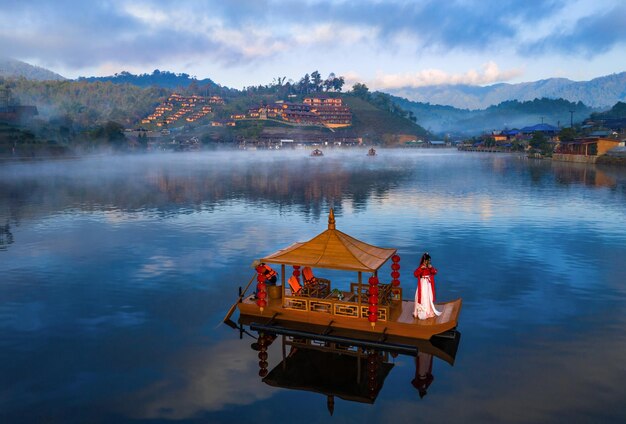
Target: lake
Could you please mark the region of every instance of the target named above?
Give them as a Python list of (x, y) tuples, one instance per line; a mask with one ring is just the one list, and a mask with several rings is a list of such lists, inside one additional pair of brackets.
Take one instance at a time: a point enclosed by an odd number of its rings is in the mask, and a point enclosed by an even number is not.
[[(324, 150), (325, 157), (310, 158), (305, 151), (214, 152), (127, 156), (103, 156), (44, 162), (0, 162), (0, 423), (238, 422), (247, 423), (304, 422), (491, 422), (497, 423), (626, 422), (626, 169), (526, 159), (518, 155), (465, 153), (449, 150), (379, 150), (377, 157), (367, 157), (364, 150)], [(381, 353), (375, 358), (377, 383), (367, 393), (367, 356), (361, 370), (332, 381), (315, 377), (330, 369), (350, 369), (355, 363), (350, 355), (308, 355), (319, 370), (291, 361), (306, 381), (278, 375), (283, 357), (282, 338), (258, 340), (255, 331), (241, 332), (222, 323), (222, 319), (252, 275), (251, 261), (298, 241), (306, 241), (326, 229), (329, 208), (333, 207), (338, 229), (370, 244), (399, 249), (404, 298), (413, 297), (416, 281), (412, 275), (422, 254), (428, 250), (437, 269), (437, 300), (464, 299), (458, 329), (461, 335), (453, 364), (434, 356), (429, 382), (420, 389), (415, 383), (418, 365), (414, 356)], [(265, 369), (277, 378), (262, 380), (258, 353), (260, 340), (268, 347)]]

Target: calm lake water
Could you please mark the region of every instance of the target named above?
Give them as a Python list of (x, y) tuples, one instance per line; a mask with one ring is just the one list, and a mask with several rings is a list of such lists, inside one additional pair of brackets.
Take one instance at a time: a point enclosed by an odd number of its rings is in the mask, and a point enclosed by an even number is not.
[[(540, 161), (509, 155), (431, 151), (380, 151), (376, 158), (365, 157), (365, 150), (327, 151), (323, 158), (308, 158), (305, 152), (243, 152), (104, 157), (37, 163), (0, 163), (0, 423), (222, 422), (263, 423), (290, 422), (515, 422), (626, 422), (626, 169)], [(326, 229), (329, 207), (335, 208), (338, 229), (366, 242), (399, 250), (405, 298), (412, 298), (416, 281), (411, 275), (423, 251), (429, 251), (438, 270), (437, 300), (464, 299), (458, 329), (462, 335), (453, 365), (434, 357), (431, 381), (425, 396), (412, 384), (417, 370), (414, 356), (391, 355), (371, 401), (270, 385), (261, 379), (253, 331), (242, 334), (220, 322), (252, 275), (251, 261), (297, 241), (306, 241)], [(267, 370), (272, 371), (282, 360), (281, 337), (268, 346)], [(327, 391), (358, 390), (360, 382), (333, 382)], [(321, 367), (341, 367), (342, 356), (327, 356)]]

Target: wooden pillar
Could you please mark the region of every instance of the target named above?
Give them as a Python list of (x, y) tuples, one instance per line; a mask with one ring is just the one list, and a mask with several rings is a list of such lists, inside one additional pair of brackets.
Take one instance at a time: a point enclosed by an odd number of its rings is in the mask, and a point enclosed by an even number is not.
[(285, 290), (286, 281), (285, 276), (286, 268), (284, 264), (281, 264), (281, 274), (282, 290), (281, 303), (283, 307), (285, 305), (285, 301), (286, 289)]
[(361, 300), (362, 280), (362, 273), (360, 270), (358, 273), (358, 309), (359, 307), (358, 315), (360, 318)]

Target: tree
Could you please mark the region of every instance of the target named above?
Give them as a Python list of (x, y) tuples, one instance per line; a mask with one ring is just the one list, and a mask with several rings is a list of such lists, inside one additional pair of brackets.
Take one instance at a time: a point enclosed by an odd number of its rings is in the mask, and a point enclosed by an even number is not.
[(333, 81), (336, 77), (334, 73), (331, 72), (326, 80), (324, 80), (323, 85), (325, 91), (329, 91), (334, 88)]
[(312, 88), (314, 92), (321, 92), (322, 90), (322, 79), (320, 74), (316, 69), (311, 75), (311, 82)]
[(576, 131), (572, 128), (563, 128), (559, 133), (559, 139), (562, 141), (573, 141), (577, 135)]
[(339, 92), (341, 91), (345, 81), (343, 76), (336, 78), (333, 79), (332, 84), (334, 91)]
[(357, 97), (361, 98), (365, 100), (368, 100), (370, 96), (368, 87), (364, 84), (360, 83), (355, 83), (352, 88), (352, 94)]
[(309, 93), (311, 83), (309, 74), (308, 73), (298, 82), (300, 94), (305, 94), (305, 95)]
[(552, 147), (551, 145), (543, 133), (539, 131), (535, 131), (529, 143), (531, 147), (545, 155), (552, 155)]

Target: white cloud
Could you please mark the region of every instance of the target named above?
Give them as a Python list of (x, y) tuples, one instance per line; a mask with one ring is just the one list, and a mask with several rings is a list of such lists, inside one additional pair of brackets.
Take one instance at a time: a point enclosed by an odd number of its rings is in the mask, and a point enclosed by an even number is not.
[(495, 62), (489, 61), (483, 65), (481, 71), (471, 69), (464, 73), (458, 74), (453, 74), (437, 69), (426, 69), (415, 73), (393, 74), (385, 74), (379, 73), (368, 85), (376, 89), (395, 89), (411, 87), (417, 87), (433, 85), (454, 84), (484, 85), (499, 82), (507, 81), (519, 76), (523, 73), (521, 69), (514, 69), (502, 71)]

